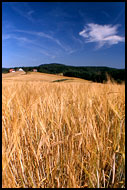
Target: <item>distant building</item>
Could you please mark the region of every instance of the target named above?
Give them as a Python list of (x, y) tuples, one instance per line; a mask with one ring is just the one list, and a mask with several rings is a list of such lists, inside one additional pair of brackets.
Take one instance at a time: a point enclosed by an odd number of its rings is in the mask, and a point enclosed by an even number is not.
[(21, 67), (19, 70), (20, 71), (24, 71)]
[(37, 72), (37, 69), (33, 69), (33, 72)]
[(63, 76), (63, 73), (58, 73), (58, 75)]
[(9, 69), (9, 73), (14, 72), (16, 71), (13, 69)]

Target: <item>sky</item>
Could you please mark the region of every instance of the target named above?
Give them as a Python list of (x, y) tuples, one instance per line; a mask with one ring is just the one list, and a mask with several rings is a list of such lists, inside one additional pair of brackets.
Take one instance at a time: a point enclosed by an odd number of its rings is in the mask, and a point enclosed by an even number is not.
[(105, 66), (115, 68), (125, 68), (125, 2), (3, 2), (2, 5), (2, 67), (11, 68), (9, 67), (32, 66), (38, 66), (42, 64), (58, 63), (75, 66)]

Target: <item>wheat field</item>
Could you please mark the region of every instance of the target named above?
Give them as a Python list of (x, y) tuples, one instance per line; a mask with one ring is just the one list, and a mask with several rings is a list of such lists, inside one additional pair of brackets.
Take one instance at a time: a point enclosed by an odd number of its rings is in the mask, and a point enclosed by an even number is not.
[(120, 85), (109, 82), (105, 84), (101, 84), (89, 82), (83, 80), (77, 79), (71, 81), (51, 82), (55, 80), (64, 78), (63, 76), (43, 75), (39, 74), (15, 75), (6, 74), (2, 76), (2, 187), (5, 188), (52, 188), (98, 188), (124, 188), (125, 186), (125, 84)]

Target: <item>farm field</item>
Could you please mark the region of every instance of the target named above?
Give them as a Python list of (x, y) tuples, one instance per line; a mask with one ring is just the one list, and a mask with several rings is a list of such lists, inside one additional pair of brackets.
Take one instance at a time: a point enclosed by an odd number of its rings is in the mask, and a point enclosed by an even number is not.
[(27, 74), (24, 72), (16, 71), (18, 72), (12, 73), (2, 74), (2, 77), (3, 81), (10, 82), (14, 81), (23, 82), (29, 81), (30, 82), (54, 82), (58, 80), (62, 80), (60, 81), (61, 83), (63, 79), (64, 79), (68, 80), (63, 82), (81, 82), (79, 83), (84, 82), (82, 83), (87, 82), (87, 83), (90, 81), (86, 81), (84, 80), (79, 78), (69, 77), (63, 76), (52, 74), (41, 73), (37, 72), (38, 73), (30, 72)]
[(36, 73), (30, 73), (26, 74), (22, 72), (15, 72), (17, 73), (2, 74), (2, 187), (5, 188), (56, 188), (98, 188), (125, 188), (125, 84), (118, 85), (109, 81), (105, 84), (91, 82), (76, 78), (48, 74)]

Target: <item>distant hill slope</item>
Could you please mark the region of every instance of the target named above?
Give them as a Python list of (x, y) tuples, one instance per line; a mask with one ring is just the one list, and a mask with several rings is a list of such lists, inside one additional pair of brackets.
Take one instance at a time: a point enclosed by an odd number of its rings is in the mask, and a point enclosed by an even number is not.
[[(106, 67), (88, 66), (72, 66), (56, 63), (51, 63), (49, 64), (43, 64), (35, 67), (22, 67), (24, 71), (29, 72), (27, 71), (32, 71), (33, 68), (37, 69), (39, 73), (40, 72), (43, 73), (56, 74), (63, 73), (64, 76), (73, 77), (81, 78), (84, 79), (96, 82), (103, 82), (107, 81), (107, 74), (114, 80), (120, 83), (123, 81), (125, 81), (125, 69), (119, 69)], [(7, 73), (9, 70), (9, 68), (2, 68), (2, 73)], [(17, 69), (19, 67), (14, 67), (14, 69)]]
[(88, 81), (83, 79), (71, 77), (67, 77), (54, 74), (50, 74), (37, 72), (28, 72), (27, 74), (23, 72), (17, 71), (13, 73), (2, 74), (2, 81), (5, 82), (14, 82), (12, 81), (19, 82), (39, 82), (56, 83), (76, 83), (74, 82), (81, 83), (89, 83), (92, 81)]

